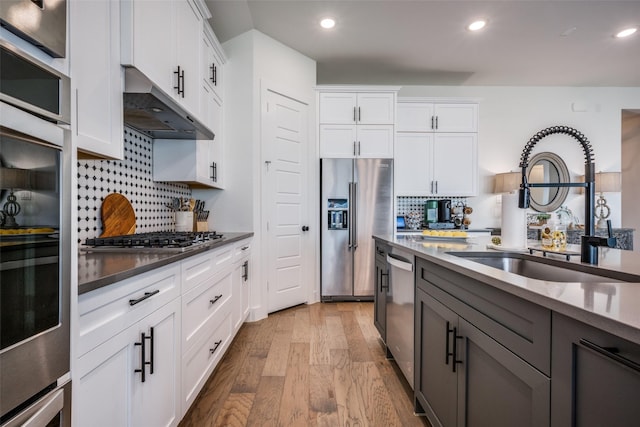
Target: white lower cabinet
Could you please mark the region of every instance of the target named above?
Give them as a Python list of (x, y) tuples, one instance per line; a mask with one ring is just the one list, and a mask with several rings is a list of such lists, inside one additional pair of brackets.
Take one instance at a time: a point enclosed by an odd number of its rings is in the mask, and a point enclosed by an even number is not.
[(237, 331), (247, 318), (249, 311), (249, 298), (250, 280), (252, 276), (250, 263), (251, 245), (250, 240), (245, 240), (236, 246), (234, 257), (233, 288), (233, 322), (234, 330)]
[(79, 296), (79, 334), (76, 339), (78, 356), (74, 370), (74, 424), (81, 426), (176, 426), (193, 402), (229, 346), (235, 334), (249, 314), (249, 262), (251, 238), (225, 245)]
[(180, 344), (180, 300), (175, 299), (79, 358), (77, 364), (79, 372), (75, 384), (79, 389), (74, 398), (74, 406), (78, 408), (77, 426), (175, 426), (180, 421), (182, 414), (178, 391), (181, 365), (179, 356)]

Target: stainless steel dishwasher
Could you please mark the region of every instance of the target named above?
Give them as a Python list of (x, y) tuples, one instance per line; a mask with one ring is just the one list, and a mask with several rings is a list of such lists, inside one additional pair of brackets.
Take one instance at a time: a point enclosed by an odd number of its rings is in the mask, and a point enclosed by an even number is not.
[(413, 390), (414, 384), (414, 298), (415, 293), (414, 270), (415, 259), (413, 255), (393, 247), (391, 253), (387, 254), (387, 260), (390, 266), (389, 287), (386, 308), (387, 324), (386, 335), (387, 350), (395, 360)]

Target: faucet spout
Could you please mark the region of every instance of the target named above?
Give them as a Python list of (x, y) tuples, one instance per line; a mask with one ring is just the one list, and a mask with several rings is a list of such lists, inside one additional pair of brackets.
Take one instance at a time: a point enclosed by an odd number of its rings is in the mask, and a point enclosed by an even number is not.
[[(593, 161), (593, 150), (589, 141), (584, 135), (575, 129), (565, 126), (555, 126), (540, 131), (533, 136), (527, 143), (521, 155), (520, 164), (522, 176), (522, 181), (519, 192), (519, 207), (525, 209), (530, 206), (530, 187), (547, 187), (558, 186), (551, 184), (530, 184), (527, 180), (527, 170), (529, 163), (529, 157), (534, 146), (544, 137), (554, 134), (566, 134), (576, 139), (583, 148), (585, 160), (585, 183), (566, 183), (564, 186), (585, 187), (585, 233), (581, 241), (581, 262), (597, 264), (598, 259), (597, 246), (609, 246), (609, 240), (605, 244), (595, 236), (594, 216), (595, 194), (595, 165)], [(613, 239), (613, 247), (616, 243), (609, 230), (609, 239)]]

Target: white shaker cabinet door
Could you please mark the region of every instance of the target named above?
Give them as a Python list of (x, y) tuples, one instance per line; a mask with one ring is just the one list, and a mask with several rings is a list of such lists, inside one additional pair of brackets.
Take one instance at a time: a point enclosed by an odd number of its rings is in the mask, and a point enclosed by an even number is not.
[(396, 196), (420, 196), (431, 194), (431, 156), (433, 140), (433, 134), (423, 133), (397, 133), (394, 150), (394, 173), (395, 178), (394, 183)]
[(359, 125), (380, 124), (393, 125), (395, 113), (395, 93), (381, 93), (373, 92), (371, 93), (357, 93), (357, 122)]
[(70, 3), (70, 30), (73, 35), (70, 42), (70, 59), (72, 74), (73, 101), (75, 105), (75, 125), (73, 135), (79, 150), (104, 158), (123, 159), (123, 73), (120, 63), (120, 2), (79, 0)]
[(434, 105), (429, 103), (399, 102), (397, 108), (397, 132), (433, 132), (432, 121), (434, 115)]
[(175, 1), (175, 12), (177, 24), (177, 33), (176, 66), (180, 66), (181, 73), (183, 73), (182, 90), (176, 95), (181, 103), (185, 106), (187, 110), (196, 116), (201, 117), (200, 109), (201, 71), (200, 60), (202, 37), (202, 21), (199, 13), (195, 5), (190, 1), (187, 0), (183, 1)]
[(355, 157), (357, 152), (356, 141), (356, 125), (320, 125), (320, 158), (351, 158)]
[(392, 125), (357, 125), (357, 133), (356, 156), (362, 158), (393, 158), (394, 129)]
[[(79, 390), (75, 395), (78, 410), (77, 425), (82, 426), (110, 427), (115, 426), (177, 426), (182, 414), (179, 397), (180, 359), (180, 299), (175, 299), (127, 329), (118, 334), (78, 359), (78, 373), (75, 387)], [(144, 341), (144, 359), (147, 364), (143, 366), (142, 333), (147, 337)], [(143, 383), (141, 369), (145, 370)], [(151, 333), (153, 327), (153, 339), (149, 338)]]
[(357, 119), (357, 112), (356, 108), (357, 100), (356, 93), (341, 92), (333, 93), (322, 92), (319, 96), (319, 120), (320, 124), (355, 124)]
[(478, 128), (478, 104), (470, 104), (435, 104), (434, 111), (434, 116), (436, 117), (435, 132), (477, 132)]
[(448, 196), (474, 196), (477, 192), (477, 135), (473, 133), (469, 134), (460, 133), (456, 134), (434, 134), (433, 153), (433, 178), (435, 185), (433, 193)]
[(176, 31), (174, 7), (173, 1), (125, 0), (121, 2), (122, 12), (122, 65), (134, 66), (142, 72), (166, 93), (175, 96), (175, 77), (173, 73), (176, 69)]

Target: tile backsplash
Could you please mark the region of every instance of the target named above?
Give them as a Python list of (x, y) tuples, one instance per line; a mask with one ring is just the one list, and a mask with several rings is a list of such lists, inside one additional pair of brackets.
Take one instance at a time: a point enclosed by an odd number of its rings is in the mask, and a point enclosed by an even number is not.
[(411, 212), (417, 212), (420, 217), (424, 218), (424, 207), (427, 200), (451, 199), (452, 203), (452, 206), (463, 205), (467, 205), (467, 197), (438, 197), (428, 196), (420, 197), (399, 196), (396, 198), (397, 208), (397, 215), (404, 216)]
[(191, 190), (187, 184), (167, 182), (154, 182), (152, 175), (152, 154), (153, 144), (151, 138), (130, 128), (124, 128), (124, 160), (78, 160), (78, 242), (83, 243), (85, 239), (99, 236), (102, 232), (100, 208), (105, 197), (111, 193), (121, 193), (130, 201), (136, 215), (136, 233), (173, 230), (174, 226), (173, 212), (166, 205), (173, 197), (191, 197)]

